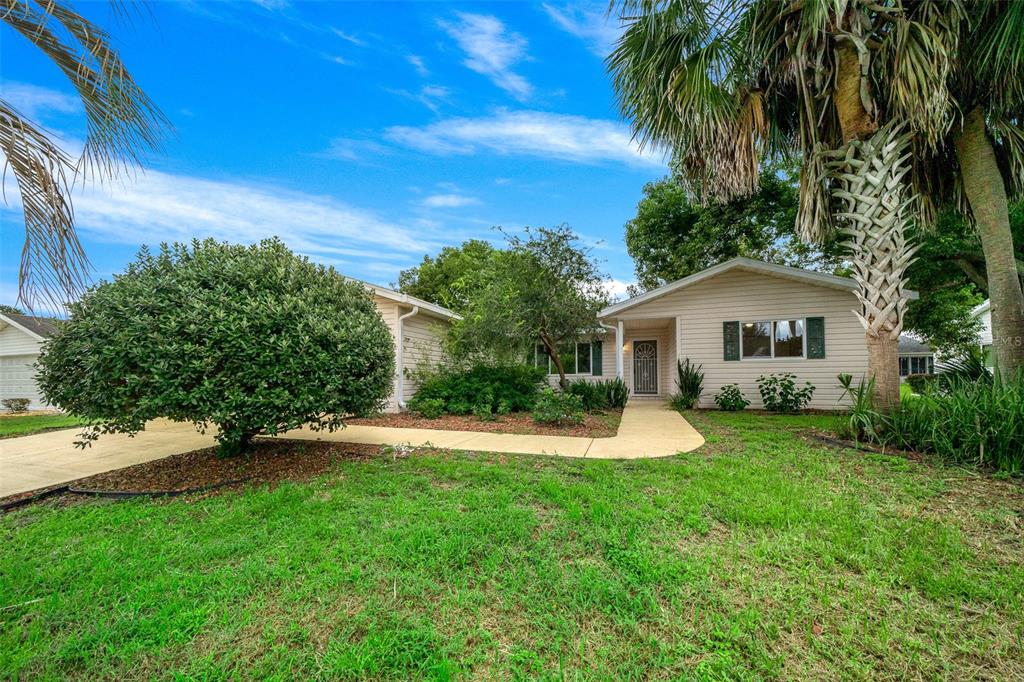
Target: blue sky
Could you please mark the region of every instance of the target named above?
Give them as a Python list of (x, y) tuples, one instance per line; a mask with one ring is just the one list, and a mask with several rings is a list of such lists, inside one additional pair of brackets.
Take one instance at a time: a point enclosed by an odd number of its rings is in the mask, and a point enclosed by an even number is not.
[[(568, 223), (589, 242), (619, 291), (632, 277), (632, 264), (623, 244), (623, 225), (633, 214), (644, 184), (667, 172), (661, 155), (640, 154), (617, 114), (602, 59), (617, 31), (616, 20), (605, 20), (604, 4), (448, 3), (306, 3), (266, 0), (255, 2), (151, 2), (151, 13), (126, 24), (110, 17), (105, 3), (82, 4), (87, 15), (109, 28), (134, 76), (176, 127), (163, 149), (148, 160), (145, 170), (99, 186), (91, 184), (75, 196), (79, 231), (99, 278), (121, 270), (141, 245), (209, 236), (244, 244), (276, 234), (295, 250), (352, 276), (386, 285), (425, 255), (472, 237), (499, 240), (492, 225), (512, 229)], [(0, 42), (3, 97), (73, 146), (85, 136), (81, 108), (57, 70), (31, 45), (4, 26)], [(0, 212), (3, 239), (0, 302), (14, 302), (22, 234), (20, 209), (10, 189)]]

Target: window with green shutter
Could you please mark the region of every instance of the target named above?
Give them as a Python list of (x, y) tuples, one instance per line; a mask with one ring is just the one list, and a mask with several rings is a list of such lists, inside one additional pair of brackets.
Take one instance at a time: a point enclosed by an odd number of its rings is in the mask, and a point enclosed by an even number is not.
[(807, 355), (808, 359), (822, 359), (826, 357), (825, 344), (825, 321), (823, 317), (810, 317), (806, 319), (807, 335)]
[(724, 361), (738, 361), (740, 358), (740, 325), (739, 321), (728, 321), (723, 324)]
[(602, 359), (602, 341), (596, 340), (591, 343), (592, 361), (592, 374), (595, 376), (603, 376)]

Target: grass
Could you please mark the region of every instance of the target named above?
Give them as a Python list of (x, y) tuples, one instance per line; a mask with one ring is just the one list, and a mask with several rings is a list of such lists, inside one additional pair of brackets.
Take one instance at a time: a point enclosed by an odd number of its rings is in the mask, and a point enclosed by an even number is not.
[(909, 384), (904, 382), (900, 384), (900, 396), (901, 400), (911, 398), (917, 395), (913, 390)]
[(145, 500), (38, 505), (0, 517), (0, 678), (510, 679), (792, 679), (1021, 678), (1024, 674), (1024, 499), (1019, 484), (983, 478), (963, 470), (823, 447), (803, 434), (831, 417), (689, 413), (709, 443), (697, 452), (666, 459), (619, 462), (435, 452), (397, 460), (385, 457), (339, 462), (333, 472), (318, 479), (201, 499)]
[(69, 428), (80, 425), (84, 422), (77, 417), (60, 414), (51, 414), (35, 415), (29, 414), (0, 417), (0, 438), (4, 438), (28, 435), (41, 432), (59, 429)]

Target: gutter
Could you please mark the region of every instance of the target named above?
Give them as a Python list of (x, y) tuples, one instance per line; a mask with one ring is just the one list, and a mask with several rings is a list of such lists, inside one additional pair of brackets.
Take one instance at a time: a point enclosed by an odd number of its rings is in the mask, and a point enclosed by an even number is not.
[(419, 313), (420, 309), (419, 305), (414, 305), (411, 311), (398, 317), (396, 333), (397, 337), (396, 360), (397, 380), (396, 401), (400, 409), (406, 409), (406, 404), (404, 398), (404, 320), (415, 316)]

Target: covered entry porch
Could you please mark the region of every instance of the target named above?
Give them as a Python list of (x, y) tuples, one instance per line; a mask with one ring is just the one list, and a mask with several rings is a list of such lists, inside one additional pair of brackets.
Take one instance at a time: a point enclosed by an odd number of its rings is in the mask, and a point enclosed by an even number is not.
[(681, 324), (677, 316), (644, 317), (640, 315), (601, 320), (604, 325), (614, 331), (615, 341), (613, 347), (616, 375), (626, 383), (630, 391), (630, 399), (666, 399), (675, 391), (676, 365), (680, 343)]

